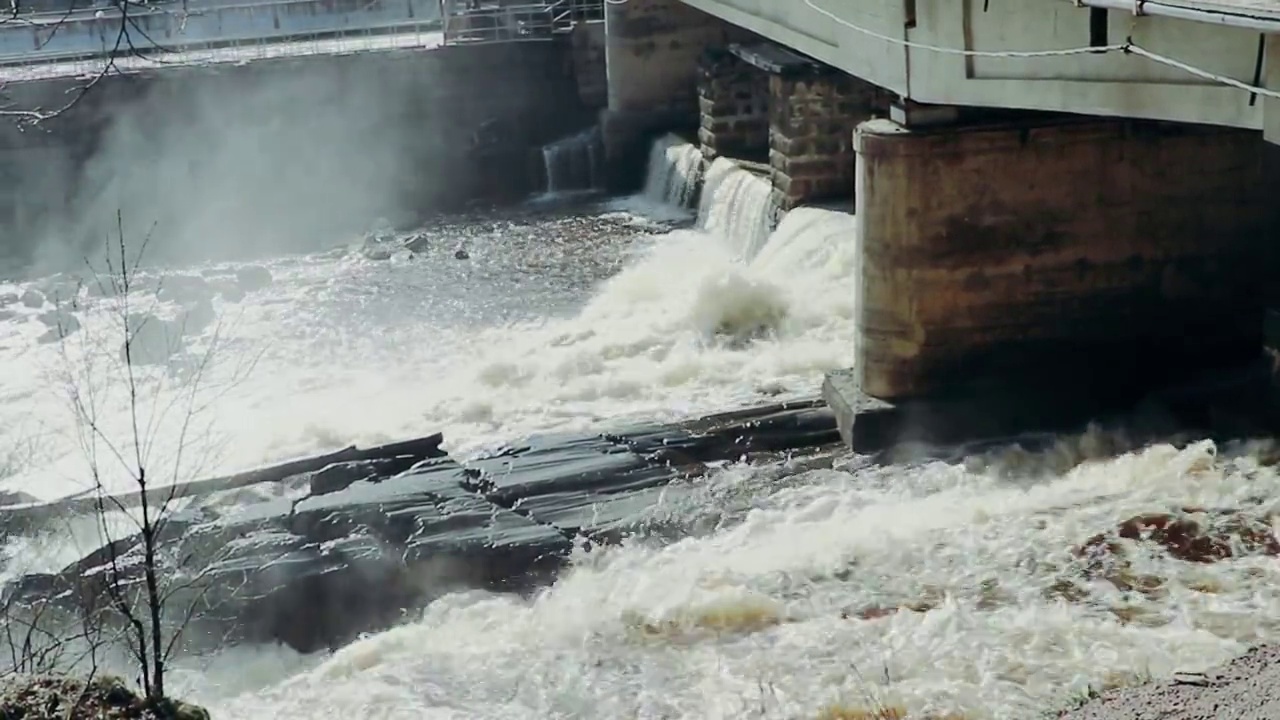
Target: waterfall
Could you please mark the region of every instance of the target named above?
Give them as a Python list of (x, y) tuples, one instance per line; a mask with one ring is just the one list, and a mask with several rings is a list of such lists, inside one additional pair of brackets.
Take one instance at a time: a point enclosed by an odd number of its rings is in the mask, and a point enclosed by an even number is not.
[(694, 207), (703, 170), (704, 161), (699, 148), (675, 135), (669, 134), (655, 140), (650, 150), (645, 187), (643, 193), (649, 200), (689, 209)]
[(594, 127), (544, 145), (542, 149), (545, 170), (546, 192), (550, 194), (595, 190), (601, 188), (602, 140), (598, 127)]
[(707, 232), (719, 235), (729, 241), (741, 259), (749, 262), (762, 249), (773, 231), (774, 218), (771, 182), (758, 174), (745, 169), (730, 159), (717, 158), (707, 170), (698, 211), (698, 226)]
[(742, 261), (749, 261), (757, 255), (768, 241), (776, 223), (771, 181), (758, 170), (753, 171), (730, 159), (717, 158), (707, 167), (699, 148), (675, 135), (669, 134), (655, 140), (650, 151), (644, 193), (648, 201), (697, 210), (697, 227), (702, 231), (722, 237)]

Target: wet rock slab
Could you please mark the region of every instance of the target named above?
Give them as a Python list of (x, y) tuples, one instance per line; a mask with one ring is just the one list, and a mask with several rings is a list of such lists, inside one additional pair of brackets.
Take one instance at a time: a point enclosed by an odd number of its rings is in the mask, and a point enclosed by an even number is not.
[[(547, 582), (562, 565), (577, 538), (608, 542), (642, 527), (647, 512), (660, 502), (672, 481), (704, 474), (712, 463), (835, 444), (839, 438), (833, 415), (814, 401), (720, 415), (676, 426), (648, 425), (613, 434), (543, 435), (463, 464), (432, 451), (439, 443), (389, 445), (386, 457), (364, 450), (359, 458), (290, 466), (309, 470), (276, 480), (297, 484), (304, 494), (224, 510), (216, 504), (198, 504), (174, 517), (163, 530), (162, 576), (190, 590), (176, 601), (195, 608), (203, 621), (233, 629), (232, 639), (283, 642), (303, 652), (341, 645), (363, 632), (383, 628), (444, 593), (464, 588), (522, 592)], [(141, 538), (132, 536), (96, 551), (58, 574), (26, 577), (19, 589), (25, 597), (56, 597), (65, 605), (98, 607), (112, 561), (135, 592), (140, 582)], [(244, 487), (232, 477), (223, 485)]]

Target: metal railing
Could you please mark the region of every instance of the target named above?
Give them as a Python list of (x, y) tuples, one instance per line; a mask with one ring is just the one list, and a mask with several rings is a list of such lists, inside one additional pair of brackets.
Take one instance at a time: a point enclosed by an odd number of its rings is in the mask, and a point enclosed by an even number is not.
[(570, 31), (579, 22), (603, 19), (604, 0), (544, 0), (520, 3), (509, 0), (441, 0), (445, 44), (481, 43), (548, 40), (558, 34)]
[[(425, 36), (441, 28), (440, 0), (274, 0), (259, 3), (166, 5), (146, 7), (130, 6), (128, 17), (128, 46), (117, 48), (122, 18), (117, 8), (68, 12), (34, 13), (0, 25), (0, 65), (27, 65), (37, 63), (63, 63), (101, 58), (124, 49), (128, 55), (155, 53), (182, 54), (215, 50), (250, 51), (270, 45), (370, 38), (386, 35)], [(265, 50), (258, 54), (274, 56), (279, 55)], [(425, 42), (435, 44), (429, 37)]]

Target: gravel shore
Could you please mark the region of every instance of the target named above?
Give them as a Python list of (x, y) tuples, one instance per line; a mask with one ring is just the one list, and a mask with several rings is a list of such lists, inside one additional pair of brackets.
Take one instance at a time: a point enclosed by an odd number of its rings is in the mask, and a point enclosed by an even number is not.
[(1177, 675), (1171, 680), (1109, 691), (1060, 716), (1061, 720), (1280, 720), (1280, 645), (1259, 646), (1226, 664), (1202, 673)]

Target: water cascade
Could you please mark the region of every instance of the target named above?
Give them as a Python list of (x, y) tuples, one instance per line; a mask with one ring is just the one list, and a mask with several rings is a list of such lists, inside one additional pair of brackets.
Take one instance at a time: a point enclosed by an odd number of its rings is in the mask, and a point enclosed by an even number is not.
[(599, 189), (602, 185), (600, 168), (603, 155), (602, 138), (598, 127), (592, 127), (571, 136), (559, 139), (542, 147), (545, 171), (546, 193), (551, 194)]
[(769, 240), (774, 225), (771, 184), (768, 180), (728, 159), (716, 158), (706, 172), (698, 214), (698, 226), (705, 231), (728, 239), (741, 259), (748, 261), (755, 257)]
[(650, 151), (643, 195), (650, 201), (667, 204), (686, 209), (694, 209), (704, 168), (704, 160), (699, 148), (675, 135), (669, 134), (655, 140)]
[[(334, 652), (304, 657), (278, 646), (240, 646), (170, 664), (170, 691), (236, 720), (308, 720), (320, 716), (429, 719), (946, 717), (1035, 718), (1097, 688), (1207, 668), (1259, 641), (1280, 641), (1280, 564), (1260, 554), (1186, 563), (1149, 542), (1126, 541), (1115, 565), (1095, 573), (1075, 548), (1133, 516), (1177, 508), (1247, 508), (1252, 515), (1205, 521), (1223, 533), (1252, 516), (1270, 524), (1280, 490), (1275, 441), (1130, 445), (1094, 428), (1038, 452), (1014, 444), (956, 460), (881, 462), (837, 458), (821, 469), (733, 464), (652, 501), (660, 533), (575, 553), (573, 569), (532, 597), (460, 591)], [(725, 160), (710, 165), (701, 200), (695, 203), (703, 162), (697, 148), (672, 137), (655, 143), (645, 198), (701, 210), (698, 225), (657, 236), (607, 216), (423, 228), (430, 240), (418, 259), (401, 264), (330, 252), (271, 260), (269, 280), (228, 296), (250, 269), (234, 264), (185, 268), (186, 288), (225, 315), (197, 402), (201, 440), (183, 458), (199, 457), (205, 477), (287, 458), (443, 431), (457, 458), (532, 433), (600, 434), (612, 423), (641, 423), (814, 395), (824, 371), (849, 364), (857, 335), (858, 234), (849, 214), (804, 207), (787, 212), (772, 232), (767, 182)], [(65, 278), (0, 284), (0, 473), (6, 490), (49, 498), (83, 491), (86, 461), (62, 377), (103, 389), (96, 427), (114, 443), (129, 443), (135, 420), (118, 379), (119, 299), (80, 295), (73, 311), (82, 327), (60, 343), (43, 341)], [(99, 546), (103, 524), (89, 518), (5, 549), (7, 572), (54, 572)], [(150, 370), (141, 375), (155, 457), (173, 466), (184, 423), (163, 409), (185, 406), (181, 374)], [(289, 508), (297, 498), (285, 484), (218, 497), (208, 509), (220, 515), (256, 498)], [(181, 301), (155, 298), (159, 277), (146, 278), (131, 302), (162, 314), (182, 312)], [(129, 490), (133, 478), (110, 464), (99, 478)], [(465, 263), (452, 258), (452, 241), (465, 232), (473, 253)], [(193, 363), (215, 338), (213, 326), (191, 340)]]
[(674, 135), (666, 135), (656, 140), (651, 148), (645, 186), (643, 193), (647, 200), (687, 209), (697, 209), (697, 229), (727, 240), (738, 260), (749, 262), (768, 242), (774, 227), (774, 217), (770, 181), (729, 159), (717, 158), (707, 167), (698, 147)]

